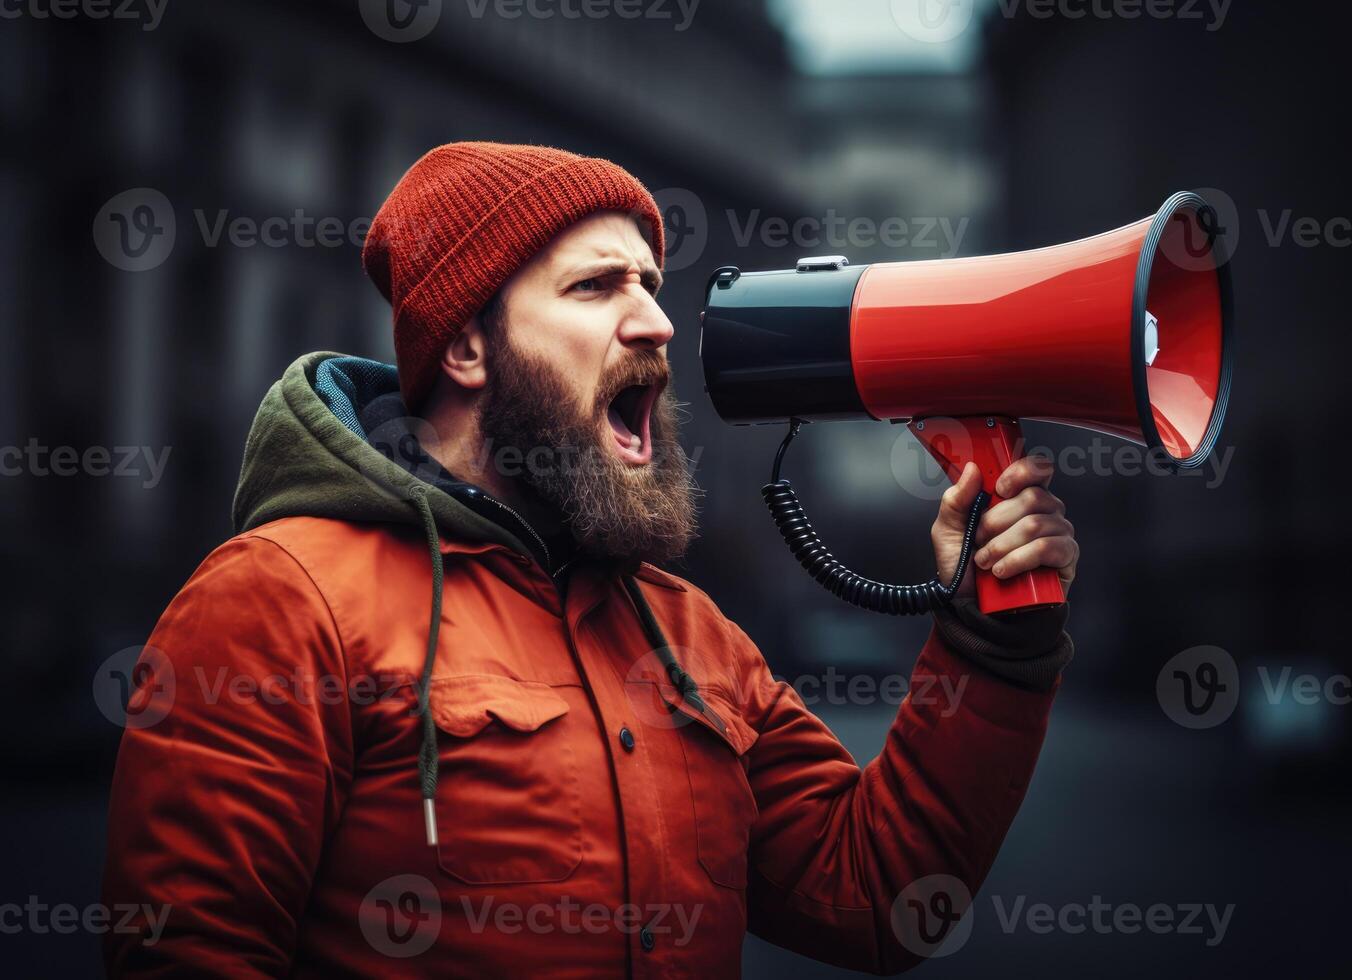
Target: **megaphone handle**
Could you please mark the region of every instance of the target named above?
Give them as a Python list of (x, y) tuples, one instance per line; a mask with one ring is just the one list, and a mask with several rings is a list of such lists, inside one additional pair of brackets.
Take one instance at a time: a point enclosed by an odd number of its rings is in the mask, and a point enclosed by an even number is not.
[[(1015, 459), (1022, 456), (1023, 436), (1018, 420), (997, 416), (914, 419), (907, 425), (918, 440), (943, 468), (950, 479), (956, 482), (968, 461), (976, 461), (981, 471), (983, 488), (991, 495), (990, 507), (1004, 499), (995, 494), (996, 479)], [(974, 567), (979, 608), (986, 614), (1021, 611), (1063, 603), (1066, 599), (1056, 569), (1040, 568), (1006, 579), (999, 579), (987, 570)]]

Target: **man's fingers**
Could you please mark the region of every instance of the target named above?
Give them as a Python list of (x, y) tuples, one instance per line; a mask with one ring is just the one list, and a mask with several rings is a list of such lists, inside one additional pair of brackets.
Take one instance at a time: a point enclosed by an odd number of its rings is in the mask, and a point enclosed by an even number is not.
[(981, 488), (981, 479), (979, 467), (974, 462), (968, 462), (957, 482), (945, 491), (942, 497), (936, 524), (943, 527), (954, 528), (961, 528), (965, 527), (969, 512)]
[(989, 568), (1021, 547), (1042, 538), (1052, 538), (1062, 536), (1073, 539), (1074, 528), (1062, 513), (1040, 513), (1024, 514), (1009, 528), (996, 535), (986, 544), (979, 548), (974, 557), (978, 567)]
[(1040, 485), (1023, 488), (1013, 499), (1004, 500), (990, 507), (983, 515), (978, 527), (976, 543), (981, 546), (1016, 525), (1024, 516), (1032, 514), (1064, 515), (1065, 507), (1062, 501)]
[(1064, 519), (1048, 515), (1029, 515), (1024, 521), (978, 552), (976, 559), (978, 567), (987, 568), (999, 578), (1008, 578), (1039, 567), (1063, 568), (1075, 564), (1079, 555), (1079, 546), (1070, 531), (1057, 525), (1064, 523)]
[(1007, 467), (997, 480), (995, 490), (999, 497), (1007, 499), (1013, 497), (1026, 487), (1036, 486), (1049, 487), (1054, 471), (1054, 465), (1049, 457), (1039, 454), (1034, 454), (1017, 459)]
[(1079, 558), (1079, 546), (1073, 539), (1062, 537), (1052, 538), (1042, 538), (1021, 547), (996, 563), (992, 570), (997, 578), (1006, 579), (1040, 567), (1047, 567), (1062, 570), (1072, 567)]

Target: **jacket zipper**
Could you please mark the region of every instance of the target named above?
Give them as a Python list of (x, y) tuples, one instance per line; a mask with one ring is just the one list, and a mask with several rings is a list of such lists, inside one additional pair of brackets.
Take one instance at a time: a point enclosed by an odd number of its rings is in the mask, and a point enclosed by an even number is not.
[(489, 502), (513, 517), (518, 524), (536, 541), (544, 555), (545, 561), (544, 569), (557, 586), (558, 577), (569, 567), (576, 562), (577, 558), (569, 559), (557, 569), (550, 573), (549, 567), (552, 563), (552, 556), (543, 538), (523, 516), (515, 509), (476, 487), (469, 490), (472, 495)]
[(567, 561), (551, 574), (551, 577), (557, 580), (558, 576), (562, 574), (567, 569), (579, 559), (574, 558)]
[(480, 492), (480, 496), (494, 504), (514, 517), (521, 525), (536, 541), (544, 554), (546, 563), (546, 570), (552, 562), (552, 557), (543, 539), (518, 511), (485, 493)]

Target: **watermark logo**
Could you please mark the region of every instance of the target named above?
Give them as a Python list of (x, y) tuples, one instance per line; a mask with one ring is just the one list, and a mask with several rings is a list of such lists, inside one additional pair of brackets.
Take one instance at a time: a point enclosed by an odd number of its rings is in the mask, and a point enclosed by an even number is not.
[(684, 665), (699, 661), (691, 650), (681, 647), (650, 648), (632, 663), (626, 674), (624, 688), (631, 710), (640, 722), (655, 728), (673, 729), (693, 723), (693, 717), (680, 711), (674, 703), (682, 698), (674, 674)]
[[(936, 710), (939, 717), (951, 718), (960, 708), (971, 678), (969, 674), (941, 675), (914, 672), (910, 675), (891, 673), (879, 677), (867, 672), (850, 673), (829, 665), (822, 673), (772, 674), (773, 683), (789, 686), (805, 706), (850, 706), (861, 707), (882, 704), (895, 708), (908, 700), (915, 706)], [(657, 650), (650, 650), (633, 662), (627, 672), (625, 690), (631, 707), (639, 721), (661, 728), (677, 728), (688, 724), (694, 719), (672, 706), (681, 699), (671, 663), (681, 668), (700, 661), (687, 647), (660, 648), (671, 655), (669, 661)], [(758, 692), (746, 686), (756, 682), (734, 678), (719, 678), (717, 689), (719, 698), (735, 707), (749, 705), (756, 699)]]
[(426, 952), (436, 941), (441, 930), (442, 910), (439, 893), (431, 881), (421, 875), (409, 873), (387, 878), (372, 888), (363, 899), (358, 912), (360, 930), (369, 945), (379, 953), (394, 958), (411, 958)]
[(688, 268), (701, 258), (708, 243), (709, 229), (708, 215), (701, 199), (690, 190), (678, 186), (657, 191), (654, 196), (664, 223), (666, 238), (665, 271), (672, 272)]
[(148, 728), (162, 721), (173, 707), (176, 691), (176, 678), (173, 664), (164, 652), (152, 646), (132, 646), (119, 651), (103, 662), (95, 673), (92, 687), (94, 700), (101, 713), (116, 726), (132, 730)]
[(921, 43), (940, 44), (952, 41), (962, 34), (970, 25), (974, 16), (975, 0), (890, 0), (892, 19), (906, 35)]
[[(1099, 20), (1137, 20), (1142, 18), (1200, 23), (1208, 34), (1218, 31), (1224, 24), (1233, 0), (997, 0), (992, 4), (983, 1), (983, 6), (992, 8), (992, 15), (1010, 20), (1023, 16), (1038, 21), (1060, 20), (1079, 21), (1088, 18)], [(969, 29), (974, 21), (979, 0), (890, 0), (892, 18), (901, 31), (915, 41), (930, 44), (945, 44), (953, 41)]]
[[(1289, 245), (1304, 249), (1323, 247), (1342, 249), (1352, 247), (1352, 217), (1341, 215), (1326, 217), (1297, 213), (1291, 208), (1275, 210), (1264, 207), (1242, 212), (1229, 194), (1216, 188), (1203, 188), (1196, 191), (1207, 204), (1194, 215), (1189, 209), (1176, 214), (1160, 243), (1160, 252), (1175, 265), (1187, 271), (1205, 271), (1232, 260), (1237, 252), (1246, 221), (1250, 232), (1244, 237), (1248, 242), (1260, 241), (1268, 248), (1281, 248)], [(1252, 232), (1256, 228), (1262, 239), (1254, 239)]]
[(1156, 685), (1157, 698), (1165, 714), (1180, 726), (1191, 729), (1207, 729), (1222, 724), (1232, 715), (1239, 701), (1239, 672), (1234, 658), (1222, 647), (1203, 645), (1189, 648), (1171, 658), (1158, 673)]
[(1159, 250), (1172, 264), (1185, 271), (1206, 271), (1225, 264), (1233, 258), (1239, 243), (1241, 221), (1238, 207), (1231, 196), (1216, 188), (1203, 188), (1196, 191), (1206, 204), (1194, 213), (1190, 208), (1177, 212), (1170, 218), (1171, 226), (1167, 228), (1159, 243)]
[[(1234, 658), (1223, 648), (1216, 646), (1197, 646), (1177, 654), (1164, 665), (1157, 678), (1157, 697), (1166, 715), (1177, 724), (1190, 729), (1212, 728), (1226, 722), (1235, 711), (1240, 699), (1241, 677)], [(1296, 711), (1327, 706), (1343, 707), (1352, 704), (1352, 676), (1342, 672), (1322, 676), (1309, 672), (1297, 673), (1289, 663), (1275, 670), (1266, 665), (1256, 666), (1258, 688), (1247, 688), (1260, 696), (1248, 701), (1246, 709), (1276, 709), (1285, 707)], [(1277, 715), (1289, 720), (1293, 715)]]
[[(385, 492), (397, 494), (403, 499), (411, 501), (414, 489), (422, 484), (436, 484), (443, 469), (434, 456), (440, 451), (440, 437), (433, 425), (420, 417), (407, 416), (386, 420), (367, 433), (367, 443), (377, 450), (378, 455), (362, 454), (358, 466), (364, 477), (375, 487)], [(386, 462), (391, 462), (408, 475), (390, 469)]]
[[(819, 215), (774, 215), (757, 208), (742, 213), (726, 208), (720, 220), (726, 221), (729, 235), (737, 248), (795, 249), (798, 257), (813, 253), (872, 248), (907, 249), (938, 259), (958, 255), (971, 218), (889, 216), (881, 219), (843, 214), (832, 208)], [(259, 215), (237, 214), (226, 208), (194, 208), (184, 232), (207, 248), (364, 248), (372, 232), (373, 218), (309, 214), (300, 207), (287, 214)], [(106, 261), (123, 271), (148, 271), (166, 262), (175, 247), (177, 229), (175, 209), (166, 196), (153, 188), (135, 188), (115, 196), (100, 209), (93, 226), (95, 244)], [(703, 258), (712, 232), (711, 217), (699, 195), (685, 188), (670, 186), (653, 195), (666, 232), (665, 269), (670, 272), (686, 269)], [(382, 239), (395, 240), (405, 261), (415, 262), (442, 245), (426, 224), (385, 217), (377, 231)]]
[[(1209, 491), (1223, 486), (1234, 459), (1236, 446), (1218, 446), (1201, 466), (1185, 469), (1173, 469), (1164, 450), (1158, 448), (1148, 449), (1139, 444), (1095, 436), (1087, 445), (1074, 444), (1055, 449), (1045, 446), (1027, 446), (1020, 453), (1025, 456), (1040, 455), (1051, 461), (1057, 478), (1110, 477), (1134, 478), (1143, 475), (1201, 481)], [(890, 465), (896, 484), (908, 494), (922, 501), (938, 501), (951, 484), (946, 473), (924, 446), (909, 431), (903, 431), (894, 439), (890, 452)], [(963, 430), (954, 427), (934, 440), (935, 448), (949, 459), (973, 459), (971, 439)], [(936, 419), (928, 419), (916, 425), (933, 425)]]
[[(1088, 902), (1074, 901), (1056, 905), (1046, 902), (1031, 902), (1026, 894), (1011, 897), (991, 896), (991, 906), (998, 929), (1006, 936), (1024, 931), (1035, 936), (1096, 934), (1101, 935), (1172, 935), (1201, 938), (1208, 949), (1222, 944), (1237, 906), (1192, 902), (1174, 903), (1158, 902), (1145, 906), (1131, 902), (1113, 903), (1096, 894)], [(919, 957), (930, 959), (951, 955), (961, 949), (970, 937), (976, 916), (970, 892), (960, 880), (948, 874), (932, 874), (910, 884), (892, 905), (892, 928), (902, 946)]]
[[(237, 214), (225, 209), (194, 208), (188, 232), (206, 248), (336, 248), (349, 247), (360, 250), (365, 245), (374, 221), (370, 217), (315, 216), (298, 207), (289, 214), (256, 216)], [(114, 268), (139, 273), (159, 267), (169, 258), (177, 243), (176, 209), (163, 193), (153, 188), (138, 188), (123, 192), (106, 202), (95, 217), (92, 234), (98, 251)], [(418, 261), (426, 249), (437, 247), (437, 240), (425, 223), (417, 225), (388, 219), (381, 233), (398, 237), (402, 254), (409, 261)]]
[[(894, 441), (890, 452), (889, 463), (894, 479), (902, 490), (918, 500), (934, 502), (940, 500), (947, 489), (952, 485), (945, 470), (923, 444), (903, 426), (898, 426), (902, 430)], [(934, 438), (935, 451), (950, 459), (974, 459), (971, 439), (965, 427), (947, 424), (951, 419), (929, 419), (916, 422), (916, 427), (923, 433), (928, 426), (940, 424), (943, 434)]]
[[(726, 223), (728, 234), (737, 248), (795, 249), (799, 257), (816, 252), (874, 248), (911, 249), (934, 258), (949, 258), (958, 254), (970, 224), (969, 217), (925, 216), (888, 216), (880, 219), (866, 215), (849, 216), (829, 207), (823, 214), (775, 215), (757, 207), (743, 213), (729, 207), (717, 220)], [(710, 238), (712, 220), (701, 198), (688, 188), (670, 187), (654, 193), (667, 233), (665, 269), (670, 272), (687, 268), (702, 258)]]
[(380, 39), (393, 43), (410, 43), (424, 39), (435, 29), (442, 15), (442, 0), (359, 0), (360, 14), (368, 29)]
[(93, 225), (93, 236), (96, 247), (105, 260), (118, 269), (130, 272), (143, 272), (157, 268), (167, 260), (173, 250), (176, 239), (176, 221), (174, 209), (167, 197), (158, 190), (143, 187), (125, 191), (108, 200), (96, 215)]
[(971, 936), (973, 917), (965, 914), (972, 905), (972, 893), (962, 881), (949, 874), (932, 874), (914, 881), (899, 894), (892, 907), (891, 922), (894, 933), (904, 948), (916, 955), (926, 959), (940, 958), (953, 954), (962, 948)]

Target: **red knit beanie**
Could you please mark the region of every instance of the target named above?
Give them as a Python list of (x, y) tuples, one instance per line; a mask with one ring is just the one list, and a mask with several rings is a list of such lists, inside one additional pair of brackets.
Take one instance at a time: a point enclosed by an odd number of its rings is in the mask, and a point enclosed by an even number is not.
[(563, 229), (595, 211), (613, 209), (630, 212), (645, 220), (655, 260), (660, 268), (665, 253), (662, 220), (654, 199), (637, 179), (616, 164), (548, 147), (474, 142), (461, 142), (435, 148), (413, 165), (395, 187), (373, 221), (362, 255), (364, 269), (393, 307), (395, 347), (402, 396), (409, 411), (416, 411), (433, 386), (446, 345), (507, 279)]

